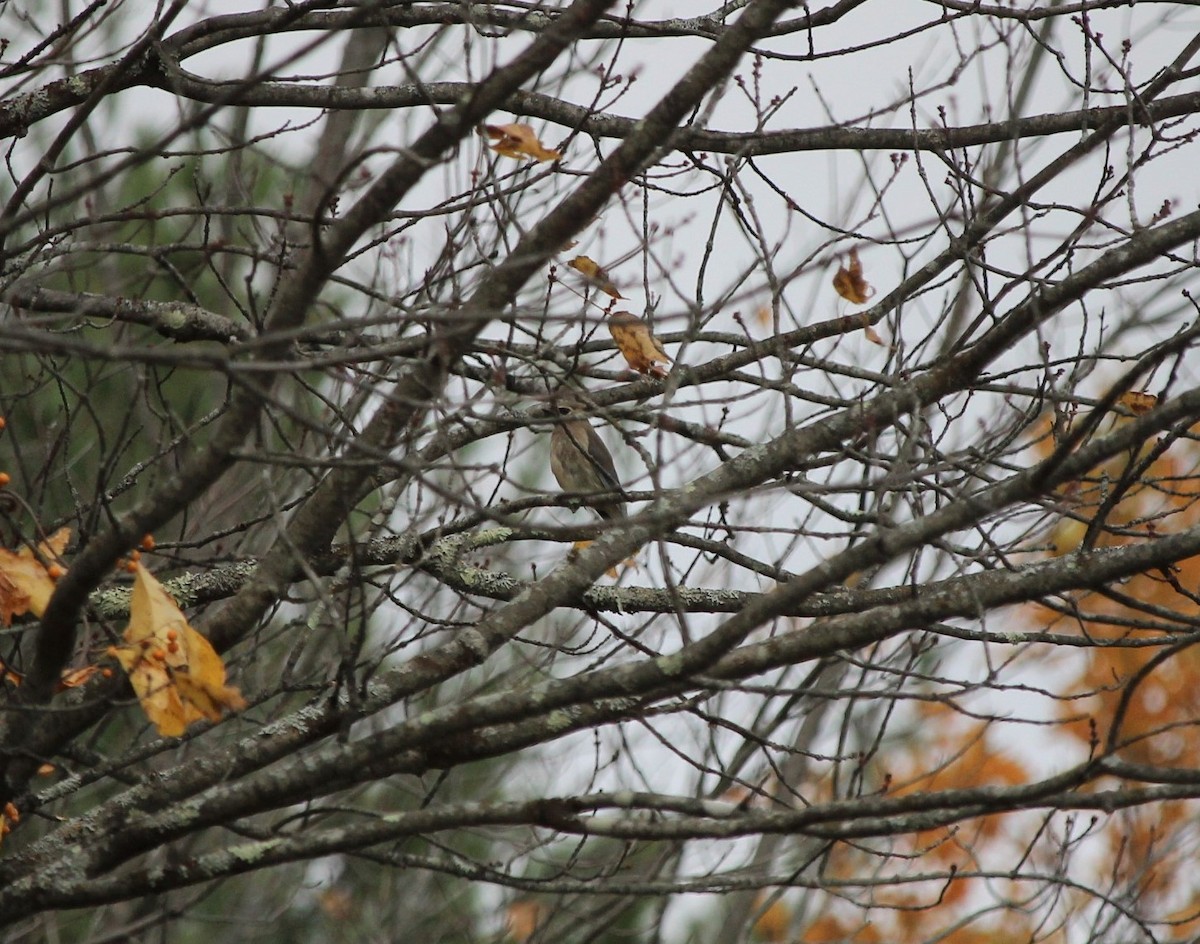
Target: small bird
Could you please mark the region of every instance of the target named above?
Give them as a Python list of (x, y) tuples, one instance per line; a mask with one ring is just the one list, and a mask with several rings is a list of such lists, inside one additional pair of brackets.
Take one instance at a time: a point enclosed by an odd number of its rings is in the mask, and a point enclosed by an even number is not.
[(625, 517), (625, 502), (621, 498), (590, 499), (586, 496), (621, 493), (621, 486), (611, 454), (585, 415), (586, 404), (572, 391), (561, 390), (553, 397), (560, 418), (551, 435), (550, 458), (551, 469), (561, 488), (566, 492), (582, 496), (584, 500), (603, 520), (611, 521)]

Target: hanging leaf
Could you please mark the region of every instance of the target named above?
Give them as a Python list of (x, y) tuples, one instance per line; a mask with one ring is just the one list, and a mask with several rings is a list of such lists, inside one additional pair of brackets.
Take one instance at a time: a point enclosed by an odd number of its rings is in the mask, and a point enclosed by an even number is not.
[(605, 269), (589, 257), (580, 255), (568, 262), (568, 266), (583, 274), (589, 283), (614, 299), (620, 299), (624, 298), (611, 281)]
[(484, 124), (483, 132), (494, 141), (490, 146), (492, 150), (504, 156), (516, 158), (528, 157), (540, 162), (559, 161), (562, 157), (561, 152), (544, 147), (530, 125), (516, 123), (501, 125)]
[(668, 372), (662, 365), (670, 363), (670, 358), (645, 321), (626, 311), (619, 311), (611, 314), (608, 319), (609, 330), (617, 346), (631, 369), (640, 373), (661, 378), (666, 377)]
[(869, 322), (864, 321), (864, 335), (870, 342), (883, 347), (890, 347), (887, 343), (872, 326)]
[(123, 666), (147, 716), (163, 736), (178, 736), (195, 720), (219, 720), (225, 710), (239, 710), (246, 705), (237, 689), (226, 685), (224, 664), (207, 639), (190, 627), (182, 611), (158, 581), (138, 563), (130, 607), (130, 621), (124, 635), (125, 645), (114, 649), (113, 653)]
[(10, 627), (13, 617), (29, 612), (41, 618), (53, 592), (56, 578), (65, 571), (58, 562), (70, 538), (70, 528), (62, 528), (48, 539), (40, 543), (36, 551), (28, 547), (22, 547), (16, 553), (0, 548), (0, 622)]
[(840, 267), (833, 279), (833, 287), (841, 297), (854, 304), (863, 304), (874, 295), (874, 291), (868, 283), (863, 279), (862, 268), (856, 248), (849, 251), (847, 264)]

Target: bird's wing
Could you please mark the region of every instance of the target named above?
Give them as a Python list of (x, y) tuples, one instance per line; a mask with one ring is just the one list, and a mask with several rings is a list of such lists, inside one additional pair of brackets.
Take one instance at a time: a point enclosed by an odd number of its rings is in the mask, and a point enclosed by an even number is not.
[(568, 432), (574, 445), (584, 454), (590, 464), (612, 490), (620, 492), (622, 487), (611, 455), (592, 425), (585, 420), (579, 421), (583, 429), (570, 428)]

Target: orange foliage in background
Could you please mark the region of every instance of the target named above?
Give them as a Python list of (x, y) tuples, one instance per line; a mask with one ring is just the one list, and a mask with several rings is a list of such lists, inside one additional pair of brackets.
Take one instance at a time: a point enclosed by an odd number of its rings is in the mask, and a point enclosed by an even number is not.
[[(1200, 718), (1200, 649), (1191, 646), (1176, 653), (1130, 687), (1152, 659), (1161, 656), (1166, 644), (1135, 648), (1099, 645), (1078, 651), (1079, 672), (1062, 680), (1059, 692), (1075, 699), (1059, 701), (1060, 730), (1092, 750), (1104, 750), (1112, 736), (1120, 704), (1127, 703), (1113, 742), (1119, 758), (1141, 764), (1194, 768), (1200, 765), (1200, 738), (1195, 719)], [(1154, 439), (1112, 458), (1057, 491), (1065, 517), (1053, 526), (1048, 554), (1055, 556), (1080, 551), (1097, 514), (1110, 505), (1092, 531), (1092, 547), (1103, 548), (1144, 542), (1200, 524), (1200, 452), (1195, 441), (1180, 438), (1158, 454)], [(1082, 634), (1097, 642), (1168, 638), (1171, 632), (1191, 632), (1200, 610), (1195, 594), (1200, 585), (1200, 557), (1191, 557), (1171, 567), (1138, 574), (1104, 592), (1092, 591), (1072, 595), (1071, 605), (1060, 610), (1039, 604), (1025, 608), (1036, 629)], [(1103, 860), (1091, 864), (1118, 882), (1133, 879), (1145, 895), (1178, 895), (1191, 873), (1190, 858), (1174, 839), (1194, 818), (1194, 809), (1185, 801), (1165, 801), (1110, 816), (1103, 835), (1109, 847)], [(1156, 397), (1133, 390), (1123, 395), (1095, 435), (1102, 435), (1156, 406)], [(1190, 903), (1176, 912), (1174, 936), (1196, 927), (1200, 896), (1192, 892)], [(1038, 460), (1048, 457), (1056, 446), (1048, 421), (1033, 448)], [(1116, 788), (1122, 784), (1110, 779), (1095, 788)]]
[[(1050, 554), (1059, 555), (1080, 550), (1093, 520), (1107, 502), (1112, 506), (1094, 529), (1093, 547), (1111, 547), (1140, 542), (1200, 524), (1200, 452), (1195, 443), (1179, 439), (1159, 455), (1152, 454), (1156, 443), (1149, 441), (1128, 453), (1112, 457), (1081, 478), (1058, 489), (1065, 517), (1052, 528)], [(1183, 560), (1170, 569), (1139, 573), (1105, 593), (1091, 591), (1073, 596), (1074, 614), (1043, 606), (1031, 607), (1031, 617), (1042, 627), (1059, 632), (1078, 632), (1098, 641), (1164, 637), (1166, 628), (1180, 630), (1200, 614), (1200, 606), (1191, 594), (1200, 586), (1200, 556)], [(1121, 756), (1133, 762), (1195, 766), (1200, 762), (1200, 743), (1189, 723), (1200, 715), (1200, 689), (1192, 682), (1200, 668), (1200, 651), (1190, 647), (1173, 656), (1139, 684), (1128, 705), (1119, 734)], [(1062, 714), (1069, 734), (1086, 744), (1107, 737), (1128, 681), (1162, 650), (1160, 646), (1134, 648), (1096, 646), (1085, 651), (1086, 666), (1063, 690), (1070, 693), (1090, 692), (1087, 702), (1063, 705)], [(1136, 390), (1121, 397), (1112, 420), (1100, 424), (1098, 436), (1154, 406), (1154, 399)], [(1040, 437), (1033, 449), (1039, 460), (1050, 455), (1056, 443), (1049, 435)], [(1176, 615), (1180, 623), (1163, 626), (1163, 611)], [(1154, 737), (1180, 722), (1170, 738)], [(1148, 607), (1158, 608), (1160, 615), (1147, 612)]]
[[(1036, 843), (1044, 819), (1019, 812), (981, 817), (890, 839), (883, 854), (904, 864), (887, 868), (899, 881), (871, 891), (871, 908), (824, 908), (799, 934), (802, 942), (938, 939), (943, 944), (1066, 941), (1065, 923), (1046, 925), (1035, 909), (1021, 908), (1031, 886), (1018, 880), (972, 878), (968, 872), (989, 867), (989, 850), (1012, 845), (1023, 847), (1031, 870), (1059, 868), (1049, 835), (1045, 850)], [(1200, 524), (1200, 445), (1181, 438), (1162, 450), (1154, 439), (1103, 462), (1054, 494), (1060, 515), (1034, 553), (1054, 557), (1080, 551), (1146, 541)], [(1025, 784), (1039, 776), (1003, 747), (994, 718), (970, 719), (952, 698), (919, 704), (910, 736), (893, 742), (874, 759), (881, 790), (890, 795)], [(1089, 830), (1093, 844), (1077, 866), (1118, 885), (1129, 883), (1159, 903), (1171, 924), (1172, 939), (1184, 939), (1200, 929), (1200, 888), (1192, 891), (1189, 844), (1178, 839), (1196, 818), (1193, 803), (1177, 801), (1152, 804), (1100, 818)], [(1098, 642), (1168, 638), (1168, 630), (1191, 632), (1200, 613), (1200, 556), (1169, 569), (1139, 574), (1117, 585), (1075, 595), (1061, 610), (1040, 603), (1023, 608), (1024, 629), (1083, 635)], [(1119, 757), (1135, 763), (1200, 768), (1200, 684), (1200, 646), (1182, 649), (1139, 681), (1128, 701), (1117, 740)], [(1130, 648), (1099, 645), (1066, 652), (1067, 671), (1046, 673), (1059, 723), (1045, 735), (1072, 739), (1072, 756), (1103, 748), (1130, 683), (1165, 646)], [(825, 875), (850, 881), (884, 861), (865, 848), (838, 842), (826, 854)], [(1100, 437), (1157, 405), (1152, 395), (1133, 391), (1122, 396), (1094, 433)], [(1046, 418), (1031, 449), (1037, 461), (1049, 457), (1059, 445)], [(1065, 889), (1059, 901), (1060, 917), (1095, 903), (1086, 893)], [(906, 885), (904, 880), (921, 873), (945, 878)], [(1123, 784), (1107, 778), (1085, 789), (1110, 789)], [(1104, 516), (1091, 534), (1092, 521), (1102, 509)]]

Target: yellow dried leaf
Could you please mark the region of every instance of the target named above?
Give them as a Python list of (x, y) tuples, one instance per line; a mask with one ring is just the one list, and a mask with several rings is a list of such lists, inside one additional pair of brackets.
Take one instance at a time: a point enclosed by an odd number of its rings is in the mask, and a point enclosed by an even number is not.
[(14, 616), (30, 612), (38, 617), (42, 616), (54, 589), (54, 580), (47, 571), (46, 561), (53, 563), (58, 561), (70, 538), (70, 528), (62, 528), (47, 540), (39, 543), (36, 555), (30, 547), (22, 547), (16, 553), (0, 548), (0, 621), (6, 626), (10, 626)]
[(572, 268), (584, 275), (588, 282), (606, 294), (615, 299), (624, 298), (611, 281), (605, 269), (589, 257), (580, 255), (576, 257), (566, 264)]
[(178, 736), (195, 720), (219, 720), (224, 710), (239, 710), (246, 705), (237, 689), (226, 685), (224, 664), (207, 639), (190, 627), (183, 613), (160, 583), (139, 564), (136, 568), (134, 586), (130, 607), (130, 621), (123, 637), (125, 645), (115, 649), (114, 653), (124, 668), (147, 716), (163, 736)]
[(864, 304), (875, 292), (863, 277), (861, 263), (858, 256), (857, 249), (851, 249), (848, 255), (848, 264), (840, 266), (833, 279), (833, 287), (841, 297), (854, 304)]
[(544, 147), (530, 125), (512, 123), (502, 125), (485, 124), (482, 131), (494, 141), (490, 146), (492, 150), (502, 155), (515, 158), (528, 157), (540, 162), (559, 161), (563, 155), (558, 151)]
[(618, 348), (633, 371), (661, 378), (667, 376), (667, 369), (662, 366), (670, 363), (670, 358), (645, 321), (626, 311), (619, 311), (611, 314), (608, 319), (609, 330)]

